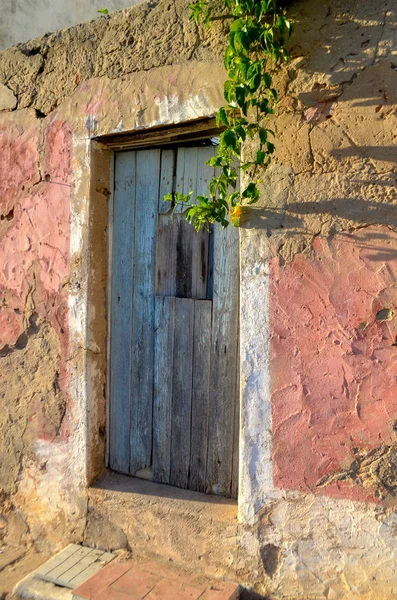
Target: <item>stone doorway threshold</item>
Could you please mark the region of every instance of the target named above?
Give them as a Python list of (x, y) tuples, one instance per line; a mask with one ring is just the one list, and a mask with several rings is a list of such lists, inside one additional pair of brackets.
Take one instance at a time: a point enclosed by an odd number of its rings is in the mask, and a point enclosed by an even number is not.
[[(162, 562), (136, 558), (132, 560), (124, 560), (116, 557), (74, 589), (53, 583), (58, 577), (57, 572), (62, 573), (61, 565), (68, 562), (64, 555), (73, 553), (73, 545), (71, 545), (17, 585), (14, 591), (15, 597), (21, 600), (237, 600), (239, 596), (239, 586), (228, 581), (211, 580), (196, 574), (183, 571)], [(79, 546), (77, 551), (86, 557), (95, 550)], [(49, 572), (53, 572), (52, 582), (41, 578)]]
[(237, 520), (237, 502), (217, 496), (211, 496), (119, 474), (109, 471), (93, 486), (88, 489), (88, 512), (84, 543), (93, 547), (98, 547), (111, 552), (117, 549), (124, 549), (140, 556), (147, 556), (173, 563), (182, 568), (191, 569), (210, 578), (219, 578), (226, 577), (232, 581), (237, 579), (237, 572), (239, 541), (239, 528)]

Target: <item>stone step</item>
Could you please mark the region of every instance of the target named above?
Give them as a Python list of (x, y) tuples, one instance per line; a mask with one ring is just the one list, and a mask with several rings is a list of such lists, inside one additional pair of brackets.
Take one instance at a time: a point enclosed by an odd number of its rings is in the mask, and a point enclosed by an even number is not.
[(182, 568), (191, 569), (208, 577), (237, 579), (238, 554), (239, 544), (237, 514), (237, 502), (225, 498), (198, 493), (110, 472), (88, 490), (89, 498), (85, 544), (92, 547), (111, 552), (122, 548), (150, 558), (172, 561)]

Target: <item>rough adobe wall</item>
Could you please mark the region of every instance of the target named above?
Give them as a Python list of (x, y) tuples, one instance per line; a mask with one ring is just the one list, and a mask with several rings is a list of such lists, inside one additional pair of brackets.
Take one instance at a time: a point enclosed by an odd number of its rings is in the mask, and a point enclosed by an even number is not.
[[(271, 447), (274, 490), (270, 490), (268, 503), (258, 513), (257, 534), (247, 527), (241, 537), (242, 546), (257, 558), (257, 567), (242, 568), (241, 579), (257, 578), (257, 590), (274, 598), (392, 598), (397, 585), (394, 579), (396, 482), (395, 453), (396, 326), (397, 195), (396, 190), (397, 20), (394, 2), (307, 2), (296, 3), (292, 10), (296, 21), (291, 63), (278, 80), (283, 92), (274, 126), (278, 134), (276, 160), (263, 179), (261, 201), (246, 216), (247, 239), (242, 268), (251, 269), (269, 259), (270, 363), (270, 391), (272, 398)], [(268, 555), (273, 556), (270, 572), (265, 563)]]
[[(115, 119), (115, 99), (125, 96), (118, 110), (124, 112), (131, 100), (131, 73), (138, 73), (141, 79), (140, 94), (151, 93), (144, 75), (156, 67), (187, 63), (192, 58), (215, 62), (221, 50), (221, 23), (211, 32), (200, 32), (188, 19), (187, 2), (161, 2), (149, 3), (8, 49), (0, 54), (0, 324), (1, 397), (0, 441), (1, 537), (7, 543), (33, 543), (45, 550), (64, 543), (66, 538), (81, 541), (85, 524), (86, 498), (84, 489), (75, 487), (85, 467), (76, 439), (84, 427), (79, 406), (70, 400), (77, 387), (92, 379), (97, 401), (90, 414), (98, 429), (95, 433), (95, 447), (91, 448), (96, 473), (104, 468), (104, 447), (106, 432), (104, 405), (106, 362), (105, 358), (106, 326), (105, 314), (106, 240), (108, 184), (100, 175), (109, 169), (107, 162), (97, 165), (96, 188), (90, 226), (91, 245), (87, 252), (81, 247), (82, 238), (71, 239), (71, 196), (77, 188), (83, 196), (83, 185), (75, 180), (81, 168), (79, 152), (72, 151), (72, 137), (87, 137), (87, 127), (95, 126), (94, 114), (105, 111), (104, 123)], [(96, 304), (87, 325), (97, 343), (90, 344), (84, 334), (81, 341), (71, 340), (69, 321), (72, 315), (81, 331), (84, 324), (78, 317), (79, 307), (70, 303), (72, 293), (78, 300), (82, 279), (81, 265), (91, 255), (88, 297)], [(160, 97), (146, 113), (136, 117), (147, 123), (162, 106)], [(192, 71), (189, 67), (185, 76), (187, 98)], [(86, 366), (86, 350), (95, 358), (94, 365)], [(103, 99), (110, 90), (116, 96), (104, 103)], [(69, 100), (77, 88), (77, 102)], [(171, 88), (174, 74), (168, 74)], [(24, 525), (15, 527), (16, 518)], [(71, 243), (75, 252), (70, 256)], [(55, 111), (59, 105), (59, 119)]]
[(223, 27), (221, 22), (210, 30), (188, 21), (189, 11), (187, 3), (182, 0), (145, 2), (138, 6), (63, 31), (48, 35), (7, 50), (0, 54), (0, 82), (16, 95), (18, 109), (34, 107), (40, 115), (46, 115), (56, 108), (64, 98), (70, 96), (80, 83), (96, 77), (105, 77), (116, 79), (133, 72), (146, 71), (161, 66), (184, 63), (190, 60), (219, 60), (222, 51)]
[[(249, 242), (242, 250), (242, 271), (259, 276), (270, 266), (270, 364), (274, 419), (270, 425), (274, 488), (264, 506), (256, 507), (255, 525), (241, 526), (238, 558), (229, 566), (240, 580), (273, 599), (393, 598), (396, 588), (395, 437), (394, 364), (396, 317), (376, 319), (380, 310), (395, 310), (396, 234), (395, 114), (396, 104), (396, 16), (394, 2), (300, 0), (289, 8), (296, 21), (291, 64), (277, 76), (281, 99), (275, 126), (278, 136), (276, 160), (263, 178), (261, 202), (246, 215), (243, 233)], [(69, 299), (79, 296), (80, 264), (86, 251), (69, 233), (74, 215), (69, 215), (73, 194), (84, 204), (86, 182), (81, 179), (88, 135), (173, 121), (177, 102), (183, 104), (190, 119), (201, 80), (212, 84), (219, 104), (221, 29), (199, 32), (205, 39), (200, 43), (196, 26), (187, 22), (187, 3), (159, 1), (12, 48), (0, 54), (0, 127), (0, 209), (2, 361), (11, 375), (2, 386), (5, 393), (0, 424), (6, 433), (2, 454), (12, 453), (9, 471), (0, 470), (5, 535), (30, 536), (55, 545), (67, 536), (84, 540), (86, 501), (85, 490), (74, 489), (74, 472), (83, 466), (73, 444), (81, 426), (76, 417), (79, 407), (71, 401), (71, 378), (87, 378), (84, 361), (71, 356), (70, 321), (79, 314)], [(101, 363), (95, 375), (99, 405), (105, 376), (103, 309), (100, 305), (94, 320), (101, 321), (101, 345), (87, 348)], [(102, 200), (100, 219), (81, 228), (96, 228), (93, 258), (105, 238), (106, 203)], [(93, 271), (93, 305), (104, 292), (104, 267)], [(96, 453), (103, 453), (104, 415), (100, 414), (101, 437)], [(106, 186), (96, 181), (98, 196), (106, 197)], [(332, 360), (333, 369), (323, 367)]]

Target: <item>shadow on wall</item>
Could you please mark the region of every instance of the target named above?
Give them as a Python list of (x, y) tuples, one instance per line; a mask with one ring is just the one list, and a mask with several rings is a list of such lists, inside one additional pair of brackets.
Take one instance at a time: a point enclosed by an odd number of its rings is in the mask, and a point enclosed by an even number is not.
[[(250, 208), (250, 220), (245, 227), (265, 229), (269, 238), (278, 233), (289, 237), (304, 235), (314, 237), (322, 232), (309, 231), (306, 220), (300, 216), (319, 216), (323, 221), (327, 221), (327, 215), (331, 223), (330, 234), (336, 233), (338, 228), (335, 223), (333, 228), (331, 222), (343, 219), (349, 223), (348, 230), (344, 232), (338, 231), (339, 235), (344, 235), (348, 237), (351, 232), (361, 227), (364, 222), (366, 227), (372, 225), (379, 225), (397, 229), (397, 205), (365, 201), (356, 197), (354, 198), (337, 198), (320, 202), (293, 203), (282, 209), (260, 208)], [(389, 240), (387, 233), (374, 234), (372, 230), (369, 236), (363, 235), (360, 244), (367, 249), (373, 248), (374, 253), (367, 256), (372, 260), (381, 261), (395, 259), (397, 255), (397, 250), (387, 247)], [(384, 241), (384, 246), (379, 247), (379, 242)], [(378, 242), (375, 247), (372, 243)], [(355, 245), (359, 244), (356, 239)], [(365, 242), (367, 236), (368, 242)]]
[[(289, 4), (288, 13), (293, 20), (295, 32), (291, 40), (290, 49), (292, 62), (290, 76), (298, 75), (294, 68), (294, 59), (300, 59), (295, 68), (304, 71), (307, 76), (316, 76), (311, 90), (301, 86), (297, 95), (300, 102), (305, 106), (312, 106), (317, 102), (333, 101), (344, 93), (344, 84), (350, 84), (364, 68), (374, 65), (378, 59), (390, 61), (390, 68), (397, 69), (397, 57), (394, 52), (397, 23), (394, 0), (381, 0), (377, 2), (370, 0), (361, 0), (357, 2), (350, 0), (320, 3), (315, 0), (304, 2), (298, 0)], [(356, 108), (372, 106), (379, 106), (379, 98), (377, 94), (367, 98), (357, 97), (357, 101), (352, 105)], [(387, 89), (378, 89), (384, 104), (388, 102)], [(353, 99), (349, 90), (346, 95), (348, 99)]]

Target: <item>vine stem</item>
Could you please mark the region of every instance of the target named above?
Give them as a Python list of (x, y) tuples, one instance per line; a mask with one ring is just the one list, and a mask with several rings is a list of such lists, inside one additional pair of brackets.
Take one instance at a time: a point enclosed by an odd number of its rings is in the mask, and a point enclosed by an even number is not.
[[(214, 20), (230, 20), (227, 44), (224, 55), (224, 62), (228, 75), (224, 88), (225, 105), (217, 112), (217, 124), (224, 127), (216, 155), (206, 163), (220, 170), (220, 175), (213, 177), (209, 185), (209, 196), (197, 195), (194, 204), (190, 202), (191, 192), (187, 195), (169, 194), (164, 199), (187, 205), (186, 218), (198, 230), (215, 222), (226, 228), (230, 224), (239, 226), (243, 206), (255, 203), (259, 200), (258, 173), (269, 165), (275, 148), (268, 138), (273, 132), (264, 125), (268, 117), (274, 113), (277, 102), (277, 93), (273, 86), (271, 75), (267, 68), (269, 59), (278, 64), (288, 60), (288, 53), (284, 45), (291, 32), (291, 24), (284, 12), (277, 9), (277, 0), (225, 0), (221, 3), (211, 0), (196, 0), (190, 7), (192, 20), (204, 19), (208, 26)], [(248, 139), (254, 140), (253, 161), (242, 162), (242, 148)], [(253, 167), (247, 184), (241, 192), (236, 190), (238, 177), (237, 169), (242, 169), (245, 173)], [(226, 7), (227, 14), (213, 15), (213, 10)], [(255, 116), (252, 120), (249, 116), (253, 107)], [(235, 167), (236, 159), (240, 165)]]

